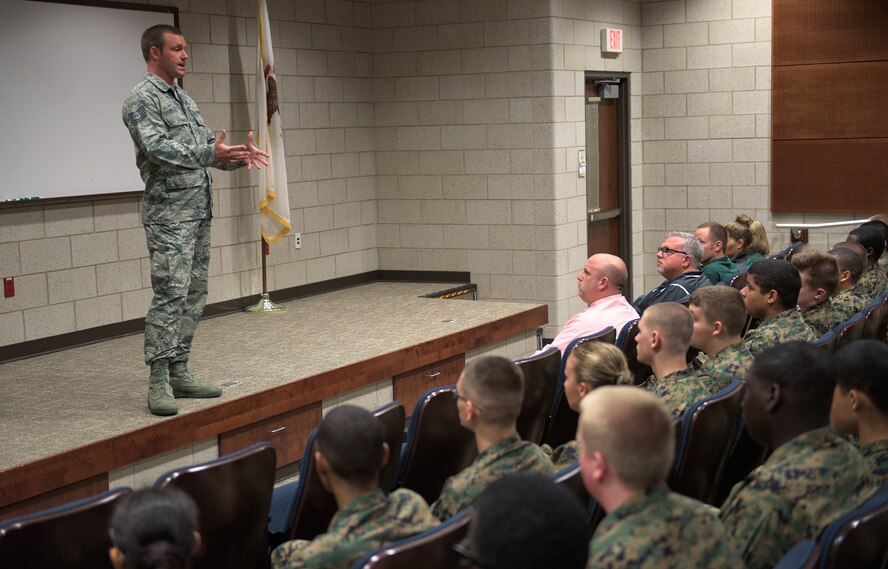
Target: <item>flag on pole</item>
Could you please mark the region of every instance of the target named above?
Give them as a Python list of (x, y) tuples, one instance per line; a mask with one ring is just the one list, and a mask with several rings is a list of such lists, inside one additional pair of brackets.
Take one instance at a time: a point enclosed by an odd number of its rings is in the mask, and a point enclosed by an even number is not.
[(259, 202), (261, 230), (262, 236), (267, 243), (274, 243), (289, 233), (291, 228), (285, 158), (282, 133), (281, 116), (278, 104), (279, 99), (266, 0), (258, 0), (257, 88), (256, 93), (259, 130), (256, 145), (269, 153), (269, 166), (259, 170), (259, 184), (261, 197)]

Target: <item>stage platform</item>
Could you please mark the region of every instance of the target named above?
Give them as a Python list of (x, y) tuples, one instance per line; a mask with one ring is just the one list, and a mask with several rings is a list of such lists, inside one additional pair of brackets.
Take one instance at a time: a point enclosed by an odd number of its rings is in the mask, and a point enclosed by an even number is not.
[(373, 407), (398, 398), (411, 410), (416, 397), (429, 388), (455, 382), (467, 357), (491, 351), (516, 358), (534, 351), (534, 330), (547, 322), (547, 306), (512, 302), (422, 299), (420, 295), (451, 287), (454, 283), (415, 283), (377, 282), (287, 302), (287, 312), (266, 315), (236, 314), (203, 320), (195, 337), (191, 367), (200, 378), (225, 385), (221, 399), (180, 400), (180, 414), (169, 418), (153, 417), (146, 408), (147, 368), (143, 362), (142, 335), (135, 335), (0, 365), (0, 426), (5, 437), (0, 449), (0, 520), (93, 494), (120, 484), (143, 486), (167, 468), (233, 452), (260, 440), (270, 440), (276, 447), (280, 468), (300, 460), (308, 433), (319, 424), (323, 410), (346, 400)]

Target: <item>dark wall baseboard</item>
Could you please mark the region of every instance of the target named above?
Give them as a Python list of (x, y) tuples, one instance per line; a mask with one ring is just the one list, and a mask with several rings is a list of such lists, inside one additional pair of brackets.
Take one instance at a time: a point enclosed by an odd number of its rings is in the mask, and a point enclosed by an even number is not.
[[(275, 302), (284, 302), (359, 285), (382, 281), (397, 282), (439, 282), (464, 284), (470, 282), (470, 272), (429, 271), (409, 271), (377, 270), (274, 291), (271, 294)], [(144, 329), (144, 319), (135, 319), (0, 347), (0, 364), (26, 358), (130, 335), (142, 333)], [(258, 294), (206, 305), (203, 318), (211, 318), (242, 311), (246, 307), (257, 303), (260, 298)]]

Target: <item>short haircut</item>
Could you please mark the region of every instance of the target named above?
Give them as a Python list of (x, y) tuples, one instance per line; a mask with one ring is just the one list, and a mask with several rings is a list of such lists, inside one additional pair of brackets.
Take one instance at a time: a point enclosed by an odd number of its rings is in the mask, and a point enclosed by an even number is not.
[(596, 341), (587, 341), (574, 347), (568, 359), (568, 365), (573, 365), (576, 381), (589, 384), (593, 389), (604, 385), (627, 384), (633, 384), (633, 377), (624, 354), (619, 348), (612, 344)]
[(675, 453), (675, 430), (671, 414), (664, 404), (653, 394), (635, 386), (606, 386), (593, 391), (581, 400), (580, 433), (585, 456), (591, 456), (596, 450), (602, 454), (618, 478), (625, 484), (637, 490), (646, 489), (665, 481), (672, 467)]
[(852, 281), (856, 282), (862, 274), (864, 269), (863, 261), (858, 253), (852, 249), (844, 247), (837, 247), (827, 252), (836, 259), (837, 265), (840, 272), (849, 271)]
[(330, 410), (323, 419), (318, 430), (317, 441), (318, 450), (325, 458), (334, 472), (343, 479), (356, 484), (366, 484), (375, 480), (381, 467), (384, 453), (384, 438), (381, 422), (371, 413), (365, 409), (351, 405), (341, 405)]
[(840, 349), (836, 354), (834, 360), (837, 376), (837, 384), (844, 393), (856, 388), (868, 396), (881, 414), (888, 415), (888, 344), (877, 340), (864, 339), (852, 342)]
[(873, 225), (862, 225), (849, 232), (849, 236), (854, 236), (859, 243), (866, 249), (873, 248), (872, 259), (878, 259), (884, 251), (885, 241), (881, 231)]
[(624, 265), (622, 268), (611, 262), (604, 262), (599, 268), (599, 278), (603, 276), (608, 278), (610, 284), (616, 289), (622, 291), (625, 287), (628, 277), (628, 275)]
[(747, 319), (747, 313), (743, 299), (739, 291), (731, 286), (710, 286), (700, 288), (694, 291), (691, 296), (690, 305), (699, 308), (707, 320), (713, 323), (717, 321), (722, 323), (727, 334), (732, 337), (741, 335)]
[(659, 331), (665, 350), (671, 354), (684, 353), (688, 352), (693, 331), (693, 317), (688, 308), (676, 302), (661, 302), (653, 305), (644, 311), (643, 318), (646, 326), (653, 330)]
[(750, 225), (752, 220), (749, 216), (741, 214), (734, 220), (726, 224), (725, 227), (727, 233), (733, 240), (743, 240), (743, 250), (747, 250), (752, 241), (753, 237)]
[(820, 251), (806, 249), (791, 258), (791, 262), (800, 273), (805, 272), (806, 278), (813, 288), (823, 288), (830, 297), (836, 290), (839, 280), (839, 268), (835, 257)]
[(679, 249), (688, 255), (694, 268), (699, 268), (702, 262), (703, 252), (702, 246), (696, 236), (686, 232), (676, 231), (672, 231), (668, 233), (667, 237), (681, 237), (684, 241), (684, 245)]
[(883, 240), (888, 242), (888, 224), (881, 220), (877, 219), (872, 219), (860, 225), (860, 227), (869, 226), (875, 227), (882, 232)]
[(475, 400), (482, 410), (478, 420), (489, 425), (506, 426), (514, 424), (521, 410), (524, 384), (523, 372), (514, 362), (502, 356), (488, 355), (474, 358), (467, 362), (464, 371), (463, 382), (470, 399)]
[(775, 259), (765, 259), (753, 264), (748, 270), (748, 274), (755, 277), (755, 284), (759, 286), (765, 295), (772, 290), (777, 292), (781, 306), (785, 309), (795, 308), (797, 304), (798, 294), (801, 287), (801, 280), (798, 271), (792, 263), (788, 261)]
[(149, 61), (151, 47), (157, 47), (159, 51), (163, 51), (165, 44), (165, 34), (169, 33), (170, 35), (183, 36), (182, 30), (174, 26), (164, 24), (160, 24), (148, 28), (143, 33), (141, 39), (141, 49), (145, 62)]
[(193, 499), (180, 489), (169, 486), (162, 488), (146, 488), (123, 496), (116, 505), (110, 523), (110, 532), (113, 545), (120, 549), (126, 560), (126, 566), (130, 569), (153, 569), (157, 567), (184, 568), (189, 566), (195, 543), (194, 533), (198, 530), (198, 509)]
[(829, 416), (833, 391), (836, 384), (836, 371), (830, 356), (810, 343), (802, 341), (792, 341), (769, 348), (757, 354), (748, 372), (768, 384), (778, 384), (787, 395), (787, 399), (793, 407), (792, 411), (811, 414), (827, 422)]
[(588, 553), (585, 513), (578, 500), (570, 491), (540, 475), (507, 475), (487, 486), (474, 503), (469, 536), (473, 550), (485, 567), (493, 569), (585, 569)]
[(709, 221), (703, 223), (698, 226), (698, 229), (707, 229), (709, 232), (709, 237), (712, 242), (719, 241), (723, 244), (723, 249), (727, 242), (727, 231), (723, 225), (713, 221)]

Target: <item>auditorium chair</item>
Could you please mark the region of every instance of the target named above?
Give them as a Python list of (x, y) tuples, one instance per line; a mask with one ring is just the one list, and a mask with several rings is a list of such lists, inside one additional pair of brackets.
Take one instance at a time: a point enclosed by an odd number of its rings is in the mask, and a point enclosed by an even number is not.
[(784, 249), (768, 258), (772, 259), (791, 261), (794, 254), (795, 254), (805, 246), (805, 242), (798, 241), (791, 244)]
[(94, 496), (28, 515), (0, 522), (0, 565), (9, 568), (56, 569), (79, 569), (84, 567), (99, 569), (113, 569), (108, 554), (111, 544), (109, 529), (110, 521), (116, 501), (132, 490), (128, 488), (116, 488)]
[(604, 517), (604, 513), (598, 504), (590, 495), (583, 482), (581, 468), (578, 461), (549, 476), (549, 479), (557, 484), (562, 485), (575, 495), (583, 508), (586, 512), (587, 528), (587, 535), (590, 540), (597, 526)]
[(790, 549), (778, 563), (774, 567), (774, 569), (816, 569), (819, 565), (821, 549), (814, 540), (805, 540), (800, 542)]
[(565, 377), (565, 369), (569, 356), (575, 347), (587, 341), (600, 341), (614, 344), (616, 337), (616, 331), (611, 325), (593, 334), (578, 338), (570, 342), (561, 358), (555, 393), (549, 404), (548, 419), (542, 441), (554, 448), (566, 442), (574, 440), (577, 427), (578, 413), (570, 408), (564, 392), (563, 385)]
[(275, 450), (269, 442), (261, 442), (234, 453), (200, 464), (173, 470), (159, 477), (154, 486), (159, 487), (174, 486), (184, 491), (194, 499), (200, 511), (199, 525), (203, 540), (203, 548), (194, 565), (195, 569), (259, 569), (267, 566), (268, 558), (266, 529), (274, 481), (276, 460)]
[(669, 484), (673, 491), (709, 504), (717, 505), (717, 494), (733, 443), (740, 427), (741, 410), (740, 405), (744, 389), (743, 382), (736, 380), (719, 392), (696, 403), (687, 410), (681, 419), (674, 465)]
[(639, 362), (637, 358), (637, 345), (636, 338), (638, 334), (638, 323), (640, 319), (635, 319), (624, 325), (617, 339), (616, 346), (622, 350), (627, 362), (629, 369), (633, 376), (635, 385), (641, 385), (648, 378), (651, 373), (651, 368), (646, 364)]
[(739, 291), (739, 290), (743, 289), (746, 285), (748, 273), (745, 270), (732, 276), (727, 283), (730, 286), (734, 288)]
[(515, 362), (522, 371), (524, 379), (524, 396), (521, 411), (517, 420), (517, 430), (522, 439), (537, 444), (541, 443), (548, 418), (549, 406), (555, 395), (556, 391), (561, 360), (561, 352), (554, 347), (544, 352)]
[(352, 564), (350, 569), (453, 569), (464, 566), (458, 556), (453, 550), (453, 546), (461, 541), (466, 535), (471, 517), (471, 510), (467, 510), (449, 519), (437, 527), (397, 543), (382, 547), (366, 555)]
[[(875, 298), (868, 306), (865, 310), (865, 323), (862, 337), (866, 339), (871, 339), (881, 341), (885, 341), (885, 328), (884, 324), (888, 322), (886, 319), (886, 302), (888, 302), (888, 293), (883, 293)], [(880, 336), (880, 330), (882, 331)]]
[[(316, 467), (315, 457), (317, 432), (315, 428), (307, 441), (300, 468), (299, 480), (274, 489), (272, 500), (270, 519), (268, 526), (269, 544), (272, 549), (287, 540), (298, 539), (310, 540), (322, 533), (326, 532), (332, 518), (338, 509), (333, 495), (323, 488)], [(380, 470), (379, 485), (384, 492), (388, 493), (393, 484), (398, 466), (404, 434), (405, 412), (403, 405), (397, 400), (371, 411), (382, 423), (384, 441), (389, 444), (390, 451), (389, 462)]]
[(829, 354), (834, 354), (836, 349), (837, 337), (833, 330), (828, 331), (813, 343), (813, 345)]
[(723, 504), (734, 485), (741, 481), (756, 468), (764, 463), (771, 451), (750, 438), (741, 415), (740, 426), (730, 451), (716, 498), (715, 504)]
[(836, 327), (838, 330), (835, 349), (838, 352), (843, 347), (854, 341), (862, 339), (865, 321), (865, 311), (860, 311), (853, 316), (847, 321), (841, 325)]
[(477, 455), (477, 448), (473, 433), (460, 425), (456, 402), (453, 396), (455, 385), (431, 389), (418, 399), (410, 420), (396, 480), (396, 487), (408, 488), (417, 492), (430, 504), (437, 498), (446, 479), (470, 465)]

